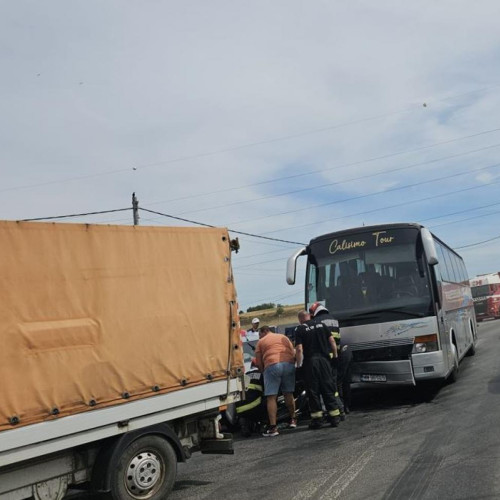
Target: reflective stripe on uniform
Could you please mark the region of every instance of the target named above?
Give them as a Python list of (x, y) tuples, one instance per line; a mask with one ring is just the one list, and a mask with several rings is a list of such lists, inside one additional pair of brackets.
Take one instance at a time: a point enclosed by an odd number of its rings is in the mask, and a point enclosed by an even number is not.
[(247, 390), (256, 390), (262, 392), (263, 390), (263, 389), (262, 385), (255, 384), (250, 383), (247, 387)]
[(248, 411), (260, 405), (262, 401), (262, 400), (261, 396), (255, 400), (245, 405), (240, 406), (236, 408), (236, 412), (238, 413), (242, 413), (246, 411)]
[(317, 412), (314, 412), (310, 414), (311, 418), (322, 418), (323, 416), (323, 412), (321, 411)]
[(337, 391), (335, 394), (335, 397), (339, 397), (339, 393)]
[(336, 417), (334, 416), (340, 416), (340, 412), (337, 408), (336, 410), (333, 410), (328, 412), (330, 416)]

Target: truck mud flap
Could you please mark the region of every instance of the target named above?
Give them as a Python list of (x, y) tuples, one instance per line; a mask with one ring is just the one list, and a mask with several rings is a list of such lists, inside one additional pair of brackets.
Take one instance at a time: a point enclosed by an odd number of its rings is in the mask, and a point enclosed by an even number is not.
[(217, 439), (205, 439), (201, 441), (200, 445), (200, 449), (201, 453), (206, 454), (234, 454), (233, 441), (233, 436), (229, 433), (225, 433), (223, 438)]

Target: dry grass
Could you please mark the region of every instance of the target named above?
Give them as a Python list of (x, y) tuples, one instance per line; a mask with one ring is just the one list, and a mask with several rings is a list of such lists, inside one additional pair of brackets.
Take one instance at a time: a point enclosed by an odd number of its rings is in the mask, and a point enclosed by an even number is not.
[(284, 310), (284, 313), (278, 317), (276, 310), (276, 308), (257, 311), (249, 313), (244, 313), (240, 315), (241, 327), (247, 330), (251, 328), (251, 321), (254, 317), (258, 317), (260, 320), (260, 326), (269, 325), (274, 325), (276, 326), (297, 323), (297, 315), (300, 310), (304, 309), (304, 305), (302, 304), (283, 306)]

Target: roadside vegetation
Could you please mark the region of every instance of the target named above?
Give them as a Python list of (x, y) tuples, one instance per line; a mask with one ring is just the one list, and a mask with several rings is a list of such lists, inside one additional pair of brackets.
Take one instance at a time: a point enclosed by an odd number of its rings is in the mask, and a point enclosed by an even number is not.
[(289, 305), (285, 305), (277, 304), (276, 306), (266, 309), (253, 310), (250, 312), (240, 314), (241, 328), (247, 330), (251, 328), (251, 322), (254, 317), (258, 317), (260, 320), (260, 326), (267, 325), (277, 326), (282, 325), (297, 323), (297, 315), (300, 310), (304, 308), (303, 304)]

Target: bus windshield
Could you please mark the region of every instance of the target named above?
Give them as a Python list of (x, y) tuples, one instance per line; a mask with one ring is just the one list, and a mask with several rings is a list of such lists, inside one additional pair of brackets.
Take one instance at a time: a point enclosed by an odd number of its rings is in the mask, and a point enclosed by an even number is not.
[(398, 228), (376, 233), (365, 233), (342, 235), (335, 234), (330, 238), (320, 239), (310, 244), (307, 274), (307, 287), (306, 298), (308, 305), (315, 301), (320, 301), (325, 304), (330, 313), (341, 320), (357, 323), (375, 323), (433, 315), (432, 301), (428, 274), (418, 230), (411, 228)]

